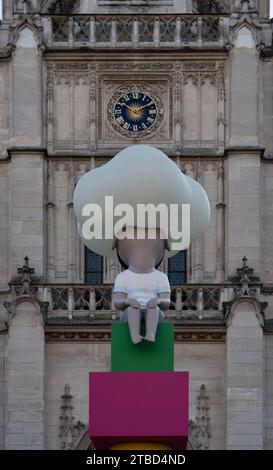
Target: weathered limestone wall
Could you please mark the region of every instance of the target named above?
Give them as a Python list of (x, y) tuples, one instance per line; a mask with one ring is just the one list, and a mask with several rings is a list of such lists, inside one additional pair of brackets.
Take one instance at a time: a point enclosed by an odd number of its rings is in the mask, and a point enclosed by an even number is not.
[(10, 162), (0, 162), (0, 261), (0, 289), (7, 290), (8, 288), (8, 283), (10, 279), (9, 270), (9, 260), (10, 240), (9, 221), (10, 207), (9, 203), (10, 193)]
[(273, 449), (273, 335), (267, 335), (265, 338), (265, 400), (264, 419), (265, 433), (265, 440), (264, 449)]
[[(75, 422), (79, 420), (86, 424), (88, 423), (89, 377), (89, 372), (94, 371), (105, 371), (110, 370), (110, 344), (97, 344), (50, 343), (46, 344), (47, 364), (46, 402), (47, 414), (47, 432), (46, 449), (60, 449), (61, 441), (59, 436), (60, 432), (60, 424), (61, 408), (62, 402), (61, 397), (64, 393), (64, 388), (67, 382), (70, 386), (73, 397), (73, 416), (75, 416)], [(109, 399), (114, 399), (114, 397), (109, 397)]]
[(9, 282), (9, 209), (10, 187), (10, 167), (9, 162), (2, 162), (1, 160), (7, 158), (7, 148), (9, 147), (10, 129), (10, 116), (11, 76), (11, 66), (9, 62), (1, 62), (0, 64), (0, 261), (0, 289), (6, 290)]
[(42, 141), (42, 105), (41, 82), (41, 55), (37, 48), (37, 43), (32, 31), (25, 26), (20, 33), (17, 43), (12, 63), (13, 67), (13, 99), (12, 104), (13, 110), (11, 127), (13, 137), (11, 141), (11, 145), (28, 146), (40, 145)]
[(261, 206), (262, 202), (261, 193), (261, 162), (259, 153), (246, 153), (238, 151), (230, 153), (226, 165), (227, 188), (226, 189), (226, 244), (227, 248), (226, 253), (226, 262), (227, 274), (234, 275), (239, 260), (246, 256), (249, 261), (249, 265), (254, 267), (255, 273), (260, 274), (262, 269), (261, 262)]
[(273, 225), (273, 163), (265, 163), (262, 168), (262, 176), (263, 198), (263, 204), (262, 208), (263, 212), (262, 227), (261, 226), (262, 231), (263, 247), (262, 253), (263, 259), (263, 283), (273, 283), (273, 245), (272, 241)]
[[(12, 121), (11, 126), (12, 138), (11, 143), (12, 147), (19, 147), (18, 151), (14, 149), (11, 153), (11, 193), (10, 197), (11, 205), (11, 218), (10, 275), (15, 274), (17, 268), (21, 263), (23, 258), (27, 254), (36, 270), (36, 275), (43, 275), (44, 269), (44, 170), (43, 152), (39, 149), (43, 141), (42, 128), (42, 93), (41, 70), (41, 56), (37, 48), (37, 43), (34, 35), (30, 28), (26, 27), (20, 31), (12, 63), (13, 69)], [(37, 151), (29, 151), (29, 147), (36, 147)], [(23, 154), (22, 148), (27, 147)]]
[(11, 71), (10, 73), (11, 68), (9, 63), (2, 62), (0, 65), (0, 158), (6, 155), (6, 148), (8, 147), (9, 139), (10, 114), (9, 110), (10, 102), (10, 79)]
[(10, 272), (12, 275), (16, 274), (18, 266), (21, 266), (25, 254), (29, 257), (37, 275), (44, 275), (44, 249), (45, 245), (44, 232), (44, 194), (43, 190), (44, 178), (44, 159), (42, 154), (15, 154), (12, 156), (11, 167), (11, 225), (10, 248)]
[(260, 62), (260, 66), (262, 75), (261, 82), (262, 87), (260, 93), (261, 106), (260, 107), (260, 114), (261, 120), (260, 125), (260, 129), (261, 141), (264, 148), (265, 146), (265, 156), (273, 155), (273, 137), (272, 133), (273, 119), (273, 82), (272, 78), (273, 72), (273, 62), (272, 58), (267, 58)]
[(226, 199), (227, 208), (226, 213), (226, 262), (227, 274), (233, 275), (237, 261), (246, 255), (255, 272), (259, 275), (262, 271), (261, 258), (261, 206), (262, 202), (261, 191), (261, 165), (260, 158), (261, 154), (259, 150), (260, 142), (259, 115), (260, 111), (259, 106), (258, 93), (260, 84), (259, 77), (259, 62), (258, 55), (251, 30), (245, 26), (239, 29), (235, 42), (235, 46), (230, 55), (230, 98), (228, 147), (227, 152), (228, 158), (227, 162)]
[(204, 383), (209, 398), (208, 403), (209, 408), (208, 413), (210, 420), (211, 437), (209, 447), (211, 449), (224, 449), (225, 445), (225, 396), (224, 387), (225, 365), (225, 344), (201, 344), (189, 343), (185, 344), (179, 343), (175, 343), (175, 370), (182, 371), (184, 370), (189, 371), (190, 379), (190, 419), (196, 420), (197, 412), (196, 407), (198, 403), (197, 399), (200, 392), (200, 388)]
[(255, 301), (249, 300), (242, 300), (233, 304), (228, 322), (226, 349), (226, 449), (263, 449), (264, 439), (264, 338), (262, 327), (260, 323), (261, 319), (258, 305)]
[(6, 400), (6, 357), (5, 348), (7, 336), (4, 334), (0, 334), (0, 449), (3, 449), (5, 446), (5, 420)]
[(7, 365), (6, 374), (7, 380), (5, 445), (7, 449), (43, 449), (45, 446), (45, 393), (44, 389), (45, 373), (45, 362), (44, 329), (39, 310), (39, 306), (29, 301), (23, 300), (17, 307), (9, 327), (9, 333), (7, 343)]

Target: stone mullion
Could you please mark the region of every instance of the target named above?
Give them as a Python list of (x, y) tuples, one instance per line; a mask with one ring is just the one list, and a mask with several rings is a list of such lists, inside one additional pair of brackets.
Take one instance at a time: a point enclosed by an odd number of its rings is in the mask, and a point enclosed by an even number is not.
[(182, 139), (182, 120), (181, 97), (181, 71), (180, 67), (177, 67), (175, 75), (175, 82), (174, 95), (175, 99), (174, 108), (174, 112), (175, 134), (175, 149), (177, 153), (181, 153)]
[(50, 159), (48, 167), (48, 191), (47, 214), (47, 274), (49, 281), (55, 279), (55, 272), (56, 268), (55, 263), (55, 229), (54, 231), (55, 223), (55, 206), (54, 199), (55, 201), (54, 188), (54, 174), (53, 165)]
[[(193, 268), (194, 270), (194, 282), (201, 282), (204, 269), (204, 238), (203, 236), (198, 239), (194, 241), (194, 254), (193, 252), (194, 260)], [(196, 175), (196, 179), (202, 186), (202, 164), (200, 160), (197, 162)]]
[(216, 204), (217, 212), (217, 243), (216, 266), (216, 282), (223, 282), (225, 277), (225, 215), (224, 192), (224, 166), (223, 161), (220, 161), (218, 165), (217, 182), (217, 206)]
[(96, 91), (97, 93), (96, 86), (96, 70), (94, 66), (90, 71), (90, 79), (89, 77), (90, 83), (89, 81), (90, 85), (89, 95), (90, 103), (89, 102), (90, 112), (90, 151), (93, 152), (96, 150)]
[(54, 141), (54, 76), (53, 65), (49, 64), (47, 68), (47, 145), (48, 151), (49, 153), (53, 153)]
[(218, 65), (219, 68), (217, 74), (217, 94), (218, 92), (217, 101), (217, 146), (219, 150), (224, 150), (225, 140), (225, 96), (224, 73), (224, 65)]
[(202, 78), (200, 73), (198, 73), (196, 77), (197, 79), (197, 146), (200, 147), (201, 145), (201, 125), (202, 127), (201, 118), (201, 108), (202, 104), (201, 89), (202, 89), (201, 84), (201, 80)]
[(76, 262), (75, 251), (76, 245), (75, 247), (76, 237), (76, 222), (73, 205), (73, 197), (75, 185), (74, 171), (72, 158), (70, 162), (69, 173), (69, 189), (68, 200), (69, 198), (68, 207), (68, 274), (69, 282), (75, 281), (76, 273)]

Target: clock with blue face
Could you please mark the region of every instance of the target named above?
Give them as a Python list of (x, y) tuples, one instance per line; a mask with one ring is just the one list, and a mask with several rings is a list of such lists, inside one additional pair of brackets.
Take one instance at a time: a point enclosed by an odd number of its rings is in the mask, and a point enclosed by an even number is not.
[(139, 86), (132, 86), (128, 85), (118, 89), (111, 98), (108, 105), (108, 117), (114, 130), (122, 135), (129, 137), (143, 137), (151, 134), (157, 130), (161, 123), (163, 118), (163, 107), (161, 99), (154, 90), (149, 87)]

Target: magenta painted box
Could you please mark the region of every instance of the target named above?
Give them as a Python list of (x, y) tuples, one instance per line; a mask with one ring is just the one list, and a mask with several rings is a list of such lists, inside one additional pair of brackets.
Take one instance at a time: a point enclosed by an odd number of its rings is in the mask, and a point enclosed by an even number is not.
[(188, 390), (189, 376), (188, 372), (94, 372), (90, 372), (89, 417), (89, 434), (97, 450), (109, 449), (111, 445), (128, 442), (155, 442), (168, 445), (175, 449), (185, 449), (188, 437)]

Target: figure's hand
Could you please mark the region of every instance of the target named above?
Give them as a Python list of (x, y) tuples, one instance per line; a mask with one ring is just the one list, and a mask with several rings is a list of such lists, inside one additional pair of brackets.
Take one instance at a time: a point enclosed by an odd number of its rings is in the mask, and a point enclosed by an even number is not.
[(137, 300), (132, 298), (128, 298), (127, 301), (131, 307), (136, 309), (140, 309), (140, 305), (138, 301)]
[(151, 298), (147, 304), (147, 308), (155, 308), (157, 307), (159, 302), (158, 299), (159, 298), (152, 298), (152, 300)]

